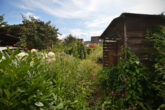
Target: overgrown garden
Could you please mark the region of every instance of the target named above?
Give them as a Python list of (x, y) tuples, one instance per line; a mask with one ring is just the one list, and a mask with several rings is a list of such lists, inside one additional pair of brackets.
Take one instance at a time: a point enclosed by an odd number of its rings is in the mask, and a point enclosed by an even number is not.
[[(147, 66), (140, 62), (137, 56), (128, 49), (123, 49), (122, 54), (127, 53), (127, 58), (121, 58), (120, 63), (116, 66), (109, 68), (102, 68), (101, 62), (98, 59), (102, 57), (102, 45), (100, 44), (95, 46), (95, 48), (87, 48), (84, 44), (80, 42), (73, 36), (69, 35), (62, 41), (58, 39), (58, 29), (50, 24), (50, 22), (44, 22), (40, 20), (37, 20), (32, 17), (29, 19), (23, 18), (23, 23), (21, 26), (15, 25), (9, 29), (9, 33), (11, 33), (19, 30), (21, 32), (19, 36), (20, 40), (16, 45), (20, 48), (27, 49), (27, 53), (20, 53), (18, 51), (13, 52), (9, 50), (10, 56), (0, 53), (0, 109), (3, 110), (72, 110), (165, 110), (165, 27), (161, 26), (154, 31), (147, 33), (146, 38), (154, 45), (154, 51), (148, 58), (152, 65)], [(1, 19), (0, 24), (7, 25)]]

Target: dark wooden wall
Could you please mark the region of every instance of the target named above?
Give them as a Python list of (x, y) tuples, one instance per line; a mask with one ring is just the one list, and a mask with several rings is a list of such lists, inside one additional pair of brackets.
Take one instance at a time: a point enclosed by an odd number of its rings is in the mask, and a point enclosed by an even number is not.
[(108, 66), (112, 66), (118, 64), (119, 61), (121, 56), (121, 47), (130, 47), (132, 52), (134, 52), (139, 58), (142, 62), (146, 62), (148, 58), (148, 54), (152, 53), (154, 50), (153, 51), (153, 46), (145, 37), (147, 30), (149, 30), (151, 31), (156, 28), (160, 25), (165, 25), (165, 19), (160, 16), (150, 15), (145, 15), (127, 14), (122, 14), (121, 16), (115, 19), (114, 19), (101, 36), (103, 40), (103, 65), (104, 67)]
[(154, 49), (153, 50), (153, 45), (148, 41), (149, 40), (145, 38), (145, 37), (147, 30), (153, 31), (152, 30), (156, 28), (158, 27), (156, 26), (163, 25), (165, 24), (165, 23), (163, 19), (159, 19), (161, 18), (157, 16), (138, 16), (140, 17), (134, 16), (129, 16), (128, 19), (127, 17), (125, 22), (126, 24), (127, 33), (126, 31), (127, 35), (127, 46), (131, 48), (131, 51), (135, 53), (140, 59), (142, 62), (146, 62), (147, 58), (148, 60), (148, 55), (152, 53)]

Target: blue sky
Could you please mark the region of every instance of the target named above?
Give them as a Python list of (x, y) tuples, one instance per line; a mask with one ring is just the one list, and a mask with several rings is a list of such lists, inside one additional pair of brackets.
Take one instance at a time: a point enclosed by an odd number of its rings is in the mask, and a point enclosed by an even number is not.
[(58, 38), (63, 38), (69, 34), (72, 34), (78, 38), (83, 38), (85, 41), (90, 39), (91, 36), (97, 36), (102, 34), (102, 33), (112, 20), (119, 15), (124, 12), (140, 13), (149, 14), (160, 14), (160, 13), (165, 11), (165, 0), (0, 0), (0, 15), (5, 13), (5, 20), (8, 21), (8, 24), (18, 24), (22, 23), (22, 19), (21, 14), (22, 14), (27, 17), (29, 16), (33, 16), (38, 19), (40, 19), (44, 21), (51, 21), (52, 25), (56, 26), (59, 30), (59, 31), (62, 35)]

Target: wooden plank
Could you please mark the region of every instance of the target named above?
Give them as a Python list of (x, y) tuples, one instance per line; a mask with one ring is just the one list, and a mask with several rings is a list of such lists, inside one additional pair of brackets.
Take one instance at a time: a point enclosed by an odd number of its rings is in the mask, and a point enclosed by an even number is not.
[(130, 37), (134, 38), (138, 38), (140, 37), (144, 38), (146, 34), (147, 33), (141, 32), (131, 32), (127, 33), (128, 38), (132, 38)]

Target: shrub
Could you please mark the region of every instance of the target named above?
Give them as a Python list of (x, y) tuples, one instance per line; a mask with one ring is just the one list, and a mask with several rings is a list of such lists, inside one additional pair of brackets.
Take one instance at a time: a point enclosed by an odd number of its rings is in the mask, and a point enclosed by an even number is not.
[(0, 27), (7, 26), (7, 22), (4, 21), (4, 15), (0, 15)]
[[(0, 64), (0, 78), (1, 76), (0, 83), (0, 108), (3, 109), (25, 109), (23, 108), (29, 109), (50, 108), (54, 99), (53, 94), (54, 88), (51, 81), (45, 79), (47, 72), (43, 65), (41, 64), (40, 63), (40, 59), (36, 57), (32, 57), (32, 54), (28, 53), (30, 54), (21, 58), (20, 58), (16, 56), (16, 52), (10, 56), (5, 56), (6, 59), (1, 61)], [(0, 52), (0, 59), (2, 58), (2, 54)]]
[(155, 50), (150, 56), (150, 60), (153, 62), (154, 62), (152, 66), (154, 69), (155, 70), (151, 72), (153, 72), (153, 76), (152, 81), (153, 79), (153, 84), (152, 84), (157, 93), (157, 95), (155, 95), (159, 98), (157, 99), (159, 103), (160, 104), (158, 109), (160, 110), (165, 108), (165, 26), (159, 26), (159, 27), (152, 31), (148, 31), (147, 36), (146, 34), (146, 38), (150, 40), (151, 44), (152, 42)]
[(27, 18), (23, 17), (23, 25), (19, 25), (21, 26), (21, 34), (20, 41), (16, 44), (19, 46), (24, 47), (28, 47), (29, 49), (34, 48), (39, 49), (43, 49), (52, 47), (52, 45), (56, 43), (57, 39), (59, 32), (58, 34), (58, 29), (56, 29), (56, 27), (50, 25), (51, 22), (50, 21), (46, 22), (44, 22), (40, 20), (36, 19), (32, 17), (31, 16), (29, 21)]
[[(5, 55), (2, 60), (2, 55), (0, 52), (0, 78), (1, 76), (0, 83), (0, 108), (2, 109), (28, 109), (26, 110), (33, 109), (41, 109), (70, 110), (76, 109), (77, 110), (88, 109), (88, 104), (86, 101), (87, 97), (89, 97), (91, 90), (90, 92), (91, 81), (89, 76), (93, 70), (88, 66), (86, 61), (80, 62), (82, 61), (69, 55), (56, 55), (55, 56), (53, 52), (49, 52), (49, 56), (48, 54), (46, 58), (46, 53), (40, 53), (33, 49), (32, 52), (26, 53), (22, 53), (18, 55), (18, 52), (13, 53), (9, 56)], [(94, 65), (91, 61), (90, 65)], [(53, 61), (48, 61), (53, 58)]]
[(111, 110), (124, 109), (129, 109), (127, 108), (132, 107), (135, 109), (139, 109), (143, 106), (142, 104), (146, 105), (144, 104), (146, 103), (141, 103), (144, 97), (148, 97), (149, 91), (151, 88), (147, 86), (150, 85), (149, 78), (149, 74), (147, 69), (141, 64), (139, 60), (134, 54), (129, 51), (127, 51), (127, 59), (121, 59), (119, 64), (116, 66), (110, 68), (106, 68), (102, 71), (105, 76), (102, 78), (107, 78), (104, 80), (102, 80), (102, 82), (104, 86), (104, 88), (109, 96), (112, 98), (111, 102), (109, 102), (111, 106), (110, 107), (116, 106)]
[(149, 59), (152, 63), (149, 67), (142, 64), (141, 63), (136, 56), (128, 50), (127, 51), (123, 51), (123, 53), (127, 52), (127, 59), (121, 59), (119, 64), (110, 68), (104, 68), (101, 72), (100, 79), (104, 88), (104, 89), (109, 97), (107, 99), (103, 104), (102, 107), (106, 109), (116, 110), (121, 109), (126, 109), (132, 110), (130, 109), (141, 110), (150, 110), (154, 109), (161, 110), (165, 108), (165, 93), (165, 84), (164, 86), (165, 80), (165, 59), (164, 61), (165, 55), (165, 27), (160, 26), (162, 27), (157, 28), (156, 31), (151, 32), (151, 31), (147, 33), (146, 37), (153, 45), (153, 53), (149, 55)]

